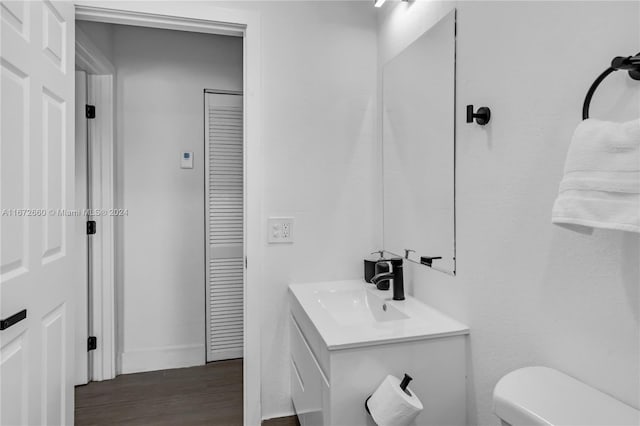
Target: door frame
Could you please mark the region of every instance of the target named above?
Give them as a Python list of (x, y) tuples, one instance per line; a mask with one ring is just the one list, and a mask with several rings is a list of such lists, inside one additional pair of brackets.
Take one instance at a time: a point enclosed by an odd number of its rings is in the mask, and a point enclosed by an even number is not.
[[(92, 200), (84, 208), (110, 208), (114, 206), (114, 175), (115, 125), (114, 118), (115, 98), (114, 87), (115, 67), (100, 51), (83, 31), (76, 27), (75, 52), (76, 65), (87, 72), (87, 104), (95, 105), (98, 119), (87, 121), (88, 139), (96, 149), (90, 150), (87, 168), (92, 177), (89, 182)], [(89, 280), (87, 303), (90, 305), (88, 323), (89, 335), (95, 335), (100, 339), (96, 350), (87, 352), (89, 361), (88, 380), (100, 381), (116, 377), (116, 329), (115, 276), (115, 228), (114, 217), (109, 214), (96, 218), (96, 233), (91, 236), (91, 249), (89, 253)]]
[[(261, 424), (261, 346), (260, 329), (261, 313), (260, 298), (263, 266), (262, 255), (263, 227), (263, 163), (261, 135), (262, 100), (261, 91), (261, 31), (260, 14), (256, 11), (225, 9), (203, 3), (157, 2), (117, 2), (105, 0), (76, 0), (76, 19), (81, 20), (215, 34), (243, 36), (244, 150), (244, 207), (245, 223), (244, 248), (247, 261), (244, 284), (244, 311), (243, 416), (245, 425)], [(101, 306), (110, 306), (111, 319), (102, 327), (110, 327), (115, 331), (115, 285), (114, 281), (103, 283), (110, 287), (94, 294), (103, 298)], [(109, 169), (109, 175), (113, 177), (113, 161), (102, 165)], [(111, 299), (105, 305), (105, 299)]]

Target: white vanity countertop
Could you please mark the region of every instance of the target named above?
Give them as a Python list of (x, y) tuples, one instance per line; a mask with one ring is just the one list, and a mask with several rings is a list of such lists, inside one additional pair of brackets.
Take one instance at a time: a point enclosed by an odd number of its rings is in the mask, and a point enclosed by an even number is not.
[(329, 350), (333, 350), (444, 337), (468, 334), (470, 329), (465, 325), (408, 295), (404, 301), (392, 301), (392, 291), (379, 291), (373, 285), (360, 280), (345, 280), (328, 282), (293, 284), (289, 285), (289, 291), (299, 303), (319, 333)]

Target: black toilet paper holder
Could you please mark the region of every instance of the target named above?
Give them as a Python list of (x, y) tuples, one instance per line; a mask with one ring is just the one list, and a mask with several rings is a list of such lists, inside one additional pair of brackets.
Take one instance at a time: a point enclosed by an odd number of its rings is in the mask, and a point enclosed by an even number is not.
[[(407, 395), (412, 396), (411, 392), (410, 391), (407, 387), (409, 383), (412, 379), (412, 377), (405, 373), (400, 385), (401, 390), (403, 390)], [(372, 395), (369, 395), (366, 399), (364, 404), (366, 412), (370, 415), (375, 422), (375, 420), (372, 416), (369, 408), (368, 407), (368, 402)]]

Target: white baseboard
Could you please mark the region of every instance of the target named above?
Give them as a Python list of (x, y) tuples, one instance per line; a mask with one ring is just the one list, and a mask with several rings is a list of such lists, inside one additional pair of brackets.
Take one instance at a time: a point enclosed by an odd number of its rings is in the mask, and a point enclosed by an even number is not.
[(120, 355), (121, 374), (126, 374), (142, 372), (204, 365), (206, 361), (206, 353), (205, 344), (200, 345), (186, 345), (162, 347), (134, 350), (125, 352)]

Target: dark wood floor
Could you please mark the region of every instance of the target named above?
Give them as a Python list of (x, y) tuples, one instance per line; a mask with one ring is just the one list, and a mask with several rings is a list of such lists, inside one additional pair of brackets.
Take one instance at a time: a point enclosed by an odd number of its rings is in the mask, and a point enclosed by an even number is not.
[(262, 426), (301, 426), (298, 420), (297, 416), (291, 416), (287, 417), (283, 417), (270, 419), (262, 421)]
[(119, 376), (112, 380), (101, 382), (95, 382), (76, 388), (75, 397), (76, 408), (75, 413), (76, 425), (178, 425), (182, 426), (203, 425), (235, 426), (242, 425), (243, 407), (242, 359), (210, 363), (204, 366), (125, 375)]

